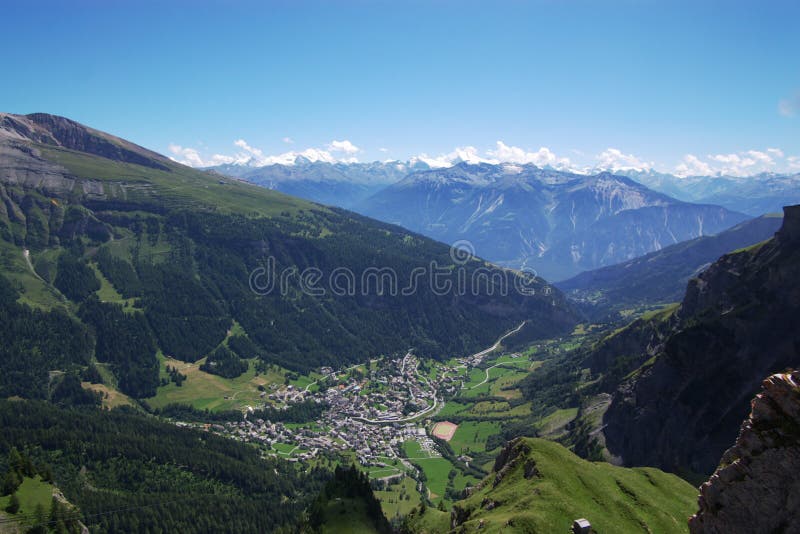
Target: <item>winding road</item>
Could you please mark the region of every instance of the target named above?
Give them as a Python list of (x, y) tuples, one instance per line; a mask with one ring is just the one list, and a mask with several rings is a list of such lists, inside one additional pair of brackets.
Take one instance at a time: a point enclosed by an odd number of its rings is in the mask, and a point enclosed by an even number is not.
[[(528, 321), (523, 321), (519, 326), (500, 337), (492, 347), (468, 357), (471, 358), (484, 356), (497, 349), (506, 338), (520, 331), (526, 323)], [(503, 364), (496, 364), (485, 369), (485, 377), (483, 381), (475, 385), (468, 388), (462, 385), (462, 389), (474, 389), (483, 385), (489, 380), (489, 371), (494, 368)]]
[(496, 350), (501, 344), (505, 339), (519, 332), (524, 326), (527, 322), (527, 320), (521, 323), (518, 327), (507, 332), (496, 341), (494, 345), (480, 352), (474, 354), (468, 357), (468, 359), (478, 357), (482, 357)]
[(478, 384), (474, 385), (466, 389), (474, 389), (481, 386), (486, 383), (489, 379), (489, 371), (494, 368), (499, 366), (503, 364), (496, 364), (487, 368), (485, 371), (485, 377), (483, 381)]

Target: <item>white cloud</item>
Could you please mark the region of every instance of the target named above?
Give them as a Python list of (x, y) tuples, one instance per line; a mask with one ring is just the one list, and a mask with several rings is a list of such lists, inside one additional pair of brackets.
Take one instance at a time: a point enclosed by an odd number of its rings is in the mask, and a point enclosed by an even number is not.
[(571, 165), (570, 159), (563, 157), (559, 157), (545, 146), (534, 152), (527, 151), (519, 147), (507, 145), (502, 141), (497, 141), (494, 149), (490, 149), (483, 155), (475, 146), (463, 146), (454, 148), (451, 152), (434, 157), (424, 153), (410, 159), (412, 165), (416, 162), (421, 161), (434, 168), (448, 167), (463, 162), (471, 164), (487, 163), (492, 164), (504, 163), (527, 164), (534, 164), (541, 167), (548, 166), (565, 170), (569, 169)]
[(234, 145), (244, 150), (248, 154), (257, 160), (263, 159), (264, 158), (262, 150), (252, 147), (243, 139), (239, 139), (234, 142)]
[(675, 169), (675, 174), (681, 176), (695, 175), (745, 177), (765, 172), (783, 172), (798, 168), (795, 164), (797, 156), (788, 156), (779, 148), (768, 148), (764, 150), (747, 150), (734, 153), (710, 154), (703, 159), (690, 155), (685, 156), (683, 160)]
[(294, 142), (294, 140), (290, 137), (287, 136), (282, 138), (282, 142), (286, 144), (293, 144)]
[(481, 157), (477, 148), (473, 146), (467, 146), (463, 147), (457, 147), (445, 157), (453, 164), (463, 162), (471, 164), (490, 163), (498, 163), (494, 160), (492, 160)]
[(182, 164), (194, 167), (205, 167), (233, 163), (237, 162), (235, 157), (216, 154), (205, 160), (196, 149), (185, 147), (175, 144), (171, 144), (167, 146), (169, 151), (172, 154), (171, 159)]
[(601, 169), (614, 170), (640, 170), (638, 171), (648, 170), (653, 168), (653, 163), (644, 161), (632, 154), (624, 154), (621, 150), (614, 148), (609, 148), (597, 155), (597, 162), (596, 167)]
[(337, 160), (328, 151), (315, 148), (309, 148), (302, 151), (291, 151), (276, 155), (268, 156), (259, 161), (257, 166), (262, 166), (278, 164), (287, 165), (293, 165), (299, 156), (312, 162), (320, 162), (335, 163)]
[(204, 166), (203, 161), (197, 150), (180, 146), (176, 144), (169, 144), (168, 149), (173, 155), (172, 159), (186, 165), (197, 167)]
[(769, 153), (761, 151), (754, 150), (750, 150), (745, 153), (757, 163), (760, 163), (768, 165), (774, 165), (775, 163), (773, 159)]
[(415, 163), (421, 162), (427, 165), (432, 168), (443, 168), (452, 166), (453, 162), (449, 160), (446, 156), (434, 157), (429, 156), (425, 153), (409, 158), (409, 163), (412, 167)]
[(738, 153), (709, 155), (709, 159), (720, 164), (715, 168), (716, 174), (735, 176), (746, 176), (770, 170), (774, 167), (775, 162), (771, 156), (765, 152), (754, 150), (750, 150)]
[(674, 172), (678, 176), (682, 177), (691, 176), (707, 176), (713, 174), (713, 171), (710, 165), (704, 162), (696, 156), (692, 154), (688, 154), (683, 158), (682, 162), (677, 165)]
[(538, 151), (534, 152), (529, 152), (519, 147), (506, 145), (503, 141), (496, 141), (496, 149), (487, 151), (489, 155), (501, 162), (524, 164), (531, 163), (540, 167), (550, 166), (559, 169), (568, 169), (571, 165), (570, 159), (563, 157), (559, 157), (547, 147), (540, 147)]
[[(240, 150), (232, 155), (215, 154), (207, 158), (202, 155), (199, 150), (174, 144), (168, 145), (168, 150), (173, 155), (172, 159), (180, 163), (194, 167), (206, 167), (224, 164), (235, 164), (257, 167), (277, 164), (292, 165), (301, 157), (313, 162), (342, 163), (357, 163), (359, 159), (353, 155), (362, 150), (347, 140), (341, 141), (335, 140), (328, 144), (325, 149), (312, 147), (298, 151), (289, 151), (272, 155), (265, 155), (262, 149), (253, 146), (243, 139), (238, 139), (232, 144)], [(343, 154), (340, 158), (331, 153), (336, 152)]]
[(344, 140), (340, 141), (335, 140), (327, 145), (327, 149), (332, 152), (343, 152), (347, 154), (353, 154), (358, 153), (361, 149), (348, 140)]
[(480, 156), (478, 149), (473, 146), (465, 146), (463, 147), (457, 147), (447, 154), (441, 154), (436, 157), (429, 156), (425, 153), (410, 158), (409, 162), (412, 166), (418, 162), (422, 162), (433, 168), (441, 168), (450, 167), (456, 164), (463, 162), (471, 164), (488, 163), (499, 163), (495, 160), (489, 159)]
[[(534, 164), (539, 167), (548, 167), (580, 173), (590, 173), (599, 170), (655, 170), (655, 164), (644, 159), (616, 148), (609, 148), (592, 158), (582, 158), (578, 164), (565, 157), (559, 156), (546, 146), (532, 151), (497, 141), (494, 147), (483, 152), (473, 146), (461, 146), (435, 157), (424, 153), (409, 159), (408, 163), (412, 166), (419, 161), (433, 168), (449, 167), (461, 162), (472, 164), (486, 163), (516, 165)], [(359, 161), (357, 155), (364, 151), (348, 140), (333, 140), (322, 148), (310, 147), (303, 150), (293, 150), (275, 154), (267, 154), (261, 149), (253, 146), (243, 139), (237, 139), (233, 144), (236, 149), (235, 153), (206, 155), (203, 150), (172, 143), (168, 145), (168, 153), (174, 161), (194, 167), (207, 167), (225, 164), (233, 164), (257, 167), (277, 164), (294, 165), (299, 157), (314, 162), (341, 163), (355, 163)], [(797, 172), (800, 168), (800, 157), (786, 154), (782, 149), (775, 147), (753, 149), (727, 153), (708, 154), (703, 157), (688, 153), (671, 169), (659, 167), (659, 171), (672, 173), (678, 176), (721, 176), (744, 177), (766, 172)], [(377, 150), (388, 154), (389, 149), (382, 147)]]

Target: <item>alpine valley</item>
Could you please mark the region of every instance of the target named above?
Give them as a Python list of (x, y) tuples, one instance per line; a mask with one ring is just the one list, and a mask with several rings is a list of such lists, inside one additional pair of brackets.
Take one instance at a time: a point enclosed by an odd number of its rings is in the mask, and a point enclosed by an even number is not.
[[(780, 191), (754, 211), (726, 198), (750, 193), (728, 188), (717, 196), (690, 194), (628, 171), (574, 173), (524, 164), (461, 161), (440, 169), (424, 162), (346, 163), (304, 158), (262, 167), (230, 164), (209, 169), (193, 169), (129, 141), (56, 115), (2, 113), (0, 125), (0, 532), (518, 532), (531, 533), (574, 532), (792, 532), (797, 518), (795, 469), (800, 452), (800, 321), (800, 205), (774, 210)], [(763, 177), (791, 190), (794, 177)]]

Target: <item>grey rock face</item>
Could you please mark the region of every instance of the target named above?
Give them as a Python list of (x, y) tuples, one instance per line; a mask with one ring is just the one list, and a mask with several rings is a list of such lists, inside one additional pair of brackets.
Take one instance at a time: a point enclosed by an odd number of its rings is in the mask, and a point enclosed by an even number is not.
[(752, 249), (724, 256), (689, 284), (686, 295), (664, 340), (655, 350), (655, 363), (620, 386), (604, 418), (604, 435), (609, 451), (627, 465), (652, 465), (690, 477), (704, 478), (715, 469), (723, 452), (734, 441), (741, 420), (747, 416), (750, 399), (757, 393), (762, 377), (800, 364), (800, 255), (797, 206), (786, 209), (785, 224), (775, 238)]
[(800, 469), (800, 371), (772, 375), (763, 382), (761, 391), (752, 402), (751, 415), (743, 422), (736, 444), (724, 454), (719, 468), (700, 489), (699, 510), (689, 521), (690, 533), (695, 534), (751, 534), (800, 531), (800, 478), (796, 477)]

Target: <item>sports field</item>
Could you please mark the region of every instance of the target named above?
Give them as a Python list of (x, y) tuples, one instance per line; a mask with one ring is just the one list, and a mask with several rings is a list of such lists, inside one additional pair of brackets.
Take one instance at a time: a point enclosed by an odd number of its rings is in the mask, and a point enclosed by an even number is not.
[(446, 421), (435, 423), (431, 433), (436, 437), (444, 440), (449, 442), (453, 437), (459, 425)]

